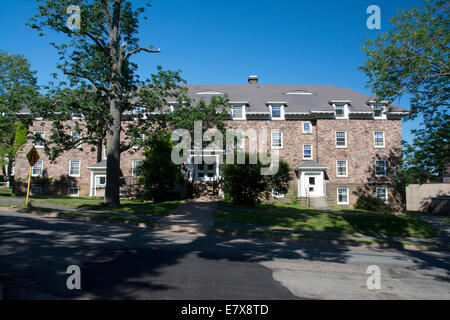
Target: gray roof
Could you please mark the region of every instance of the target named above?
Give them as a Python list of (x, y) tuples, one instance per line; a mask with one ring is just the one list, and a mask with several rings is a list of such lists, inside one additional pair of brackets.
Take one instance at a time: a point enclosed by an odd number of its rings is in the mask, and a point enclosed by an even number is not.
[[(231, 102), (246, 102), (248, 105), (246, 109), (247, 112), (268, 112), (268, 104), (273, 103), (284, 103), (286, 107), (285, 113), (296, 112), (302, 112), (309, 113), (312, 111), (322, 111), (335, 112), (330, 101), (348, 101), (350, 112), (373, 112), (372, 107), (367, 103), (375, 97), (372, 97), (347, 88), (340, 88), (329, 85), (290, 85), (268, 84), (225, 84), (221, 85), (186, 85), (191, 98), (198, 102), (202, 97), (207, 103), (214, 94), (201, 94), (208, 91), (226, 94)], [(408, 110), (395, 105), (389, 105), (391, 112), (407, 112)]]
[(106, 169), (107, 165), (107, 164), (106, 160), (101, 160), (101, 161), (95, 164), (88, 167), (88, 169)]
[(327, 168), (327, 167), (322, 165), (316, 161), (314, 160), (307, 160), (294, 167), (295, 170), (302, 170), (311, 169), (322, 170), (326, 170)]

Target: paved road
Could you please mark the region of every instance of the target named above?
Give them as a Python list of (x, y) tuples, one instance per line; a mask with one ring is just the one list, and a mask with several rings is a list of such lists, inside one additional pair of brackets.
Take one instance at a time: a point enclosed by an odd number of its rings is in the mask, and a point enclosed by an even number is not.
[[(151, 231), (123, 225), (102, 224), (58, 219), (42, 218), (23, 214), (0, 212), (0, 282), (4, 284), (6, 298), (13, 299), (219, 299), (287, 299), (305, 298), (328, 299), (408, 299), (425, 298), (450, 299), (450, 262), (448, 253), (377, 249), (294, 242), (280, 242), (263, 239), (214, 235), (205, 236), (193, 234), (164, 231)], [(66, 268), (73, 264), (81, 266), (82, 290), (69, 291), (66, 287)], [(366, 288), (366, 270), (369, 265), (378, 265), (381, 269), (381, 290), (371, 291)]]

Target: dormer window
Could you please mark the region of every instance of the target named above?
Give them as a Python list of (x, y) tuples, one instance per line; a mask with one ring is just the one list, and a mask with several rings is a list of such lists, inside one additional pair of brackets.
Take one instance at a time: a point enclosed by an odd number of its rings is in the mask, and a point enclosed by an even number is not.
[(233, 105), (232, 108), (232, 119), (235, 120), (244, 120), (245, 118), (245, 107), (242, 105)]
[(383, 105), (379, 104), (375, 104), (374, 106), (373, 104), (374, 118), (381, 119), (385, 118), (385, 112), (384, 114), (385, 108)]
[(335, 106), (336, 118), (345, 118), (346, 116), (345, 108), (345, 104), (336, 104)]
[(350, 100), (331, 100), (330, 103), (333, 107), (335, 111), (335, 115), (336, 119), (347, 119), (349, 116), (349, 108)]
[(284, 106), (280, 104), (272, 104), (274, 105), (270, 105), (270, 109), (271, 119), (274, 120), (283, 120), (284, 118)]

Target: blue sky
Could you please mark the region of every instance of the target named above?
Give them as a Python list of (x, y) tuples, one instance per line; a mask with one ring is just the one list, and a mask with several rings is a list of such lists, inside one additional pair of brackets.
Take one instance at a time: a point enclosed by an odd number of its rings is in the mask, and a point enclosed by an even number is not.
[[(366, 55), (360, 51), (366, 37), (372, 38), (391, 27), (389, 19), (396, 14), (396, 10), (422, 6), (422, 0), (318, 0), (314, 1), (292, 0), (269, 1), (265, 0), (154, 0), (147, 21), (142, 21), (139, 37), (143, 46), (151, 45), (162, 50), (160, 54), (141, 54), (135, 57), (142, 78), (148, 77), (160, 65), (167, 69), (181, 69), (182, 75), (189, 83), (204, 84), (246, 83), (249, 74), (258, 74), (261, 83), (272, 84), (326, 84), (349, 88), (371, 95), (371, 91), (365, 88), (367, 77), (356, 67), (363, 64)], [(25, 55), (31, 63), (33, 69), (38, 71), (39, 83), (46, 83), (50, 78), (50, 74), (56, 71), (57, 52), (48, 44), (58, 36), (41, 37), (24, 25), (36, 12), (36, 4), (30, 0), (9, 1), (0, 1), (0, 48), (10, 53)], [(369, 5), (378, 5), (381, 10), (381, 30), (369, 30), (366, 26), (367, 15), (366, 10)], [(418, 126), (418, 121), (409, 121), (403, 124), (403, 138), (411, 142), (410, 130)], [(409, 109), (409, 99), (404, 98), (397, 104)]]

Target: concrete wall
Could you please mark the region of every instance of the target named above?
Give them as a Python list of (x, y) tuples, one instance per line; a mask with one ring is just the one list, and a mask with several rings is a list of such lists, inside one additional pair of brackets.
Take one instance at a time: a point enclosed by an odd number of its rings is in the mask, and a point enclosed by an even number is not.
[(427, 211), (428, 208), (433, 198), (439, 196), (450, 196), (450, 183), (438, 183), (436, 184), (422, 184), (424, 185), (415, 184), (409, 185), (406, 189), (406, 202), (407, 210), (414, 211)]

